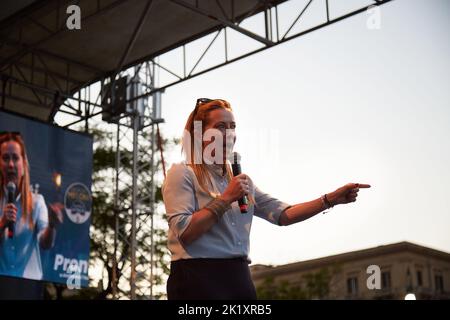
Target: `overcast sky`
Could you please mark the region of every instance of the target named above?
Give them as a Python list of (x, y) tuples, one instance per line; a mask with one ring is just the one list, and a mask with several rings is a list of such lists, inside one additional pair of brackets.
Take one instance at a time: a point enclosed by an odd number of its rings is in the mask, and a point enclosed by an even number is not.
[[(301, 223), (287, 227), (277, 227), (255, 217), (252, 229), (250, 253), (253, 263), (280, 264), (314, 258), (401, 241), (408, 241), (450, 252), (450, 187), (450, 150), (448, 140), (450, 136), (450, 37), (450, 2), (446, 0), (396, 0), (381, 7), (380, 29), (371, 30), (367, 26), (368, 14), (363, 13), (170, 88), (163, 95), (164, 137), (179, 137), (197, 97), (224, 98), (231, 103), (235, 114), (238, 138), (236, 149), (242, 154), (242, 168), (261, 189), (291, 204), (312, 200), (349, 182), (369, 183), (373, 188), (361, 190), (356, 203), (338, 206), (325, 215), (321, 214)], [(178, 149), (168, 155), (169, 162), (177, 161)], [(296, 6), (303, 1), (291, 1), (290, 6)]]

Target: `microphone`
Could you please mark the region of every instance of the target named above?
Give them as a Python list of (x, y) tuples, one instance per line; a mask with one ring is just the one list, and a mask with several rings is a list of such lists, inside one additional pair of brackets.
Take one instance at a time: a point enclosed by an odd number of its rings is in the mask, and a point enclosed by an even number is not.
[[(237, 175), (241, 174), (240, 157), (240, 156), (237, 152), (233, 152), (233, 159), (232, 166), (233, 176), (237, 176)], [(239, 203), (240, 210), (243, 214), (248, 212), (248, 200), (246, 196), (244, 195), (243, 197), (238, 200), (238, 205)]]
[[(16, 185), (13, 183), (15, 182), (10, 182), (7, 184), (8, 200), (8, 204), (13, 203), (14, 203), (14, 199), (16, 191)], [(7, 225), (8, 229), (8, 238), (13, 238), (14, 234), (15, 224), (14, 222), (9, 221)]]

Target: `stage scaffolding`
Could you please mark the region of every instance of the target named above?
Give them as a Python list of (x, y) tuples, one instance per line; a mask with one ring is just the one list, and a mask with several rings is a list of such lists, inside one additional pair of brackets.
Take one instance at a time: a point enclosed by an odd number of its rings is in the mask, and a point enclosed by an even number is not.
[[(130, 292), (129, 299), (154, 298), (154, 231), (157, 158), (156, 125), (165, 122), (161, 118), (161, 102), (164, 91), (173, 86), (231, 63), (355, 16), (378, 8), (392, 0), (351, 1), (359, 5), (342, 9), (342, 1), (336, 0), (271, 1), (197, 0), (153, 0), (61, 1), (38, 1), (0, 22), (1, 96), (0, 107), (66, 127), (88, 130), (89, 126), (107, 125), (115, 137), (116, 161), (114, 180), (115, 248), (115, 264), (126, 263), (125, 280), (113, 283), (113, 297), (118, 298), (120, 289)], [(81, 52), (78, 60), (60, 52), (57, 44), (77, 31), (66, 31), (64, 24), (64, 9), (70, 4), (78, 4), (81, 8), (83, 25), (95, 25), (91, 32), (102, 34), (101, 26), (105, 17), (119, 15), (127, 8), (137, 11), (134, 19), (119, 27), (129, 29), (126, 37), (120, 38), (124, 46), (105, 47), (103, 53), (111, 51), (114, 60), (105, 54), (105, 66), (100, 59), (95, 65)], [(178, 15), (186, 19), (186, 31), (176, 27), (167, 28), (167, 36), (172, 42), (154, 44), (156, 49), (137, 56), (134, 51), (143, 52), (142, 45), (146, 40), (144, 36), (165, 35), (165, 21), (159, 13), (167, 13), (176, 25)], [(131, 248), (124, 261), (118, 261), (116, 250), (120, 239)], [(142, 247), (136, 246), (136, 235), (148, 234)], [(34, 30), (38, 40), (29, 39), (23, 34), (30, 30)], [(242, 46), (250, 49), (240, 52), (233, 51), (235, 42)], [(119, 91), (114, 89), (122, 86), (122, 100), (118, 101)], [(122, 164), (131, 160), (131, 172)], [(128, 186), (132, 193), (119, 192)], [(302, 21), (308, 21), (308, 27), (302, 26)], [(122, 108), (116, 108), (116, 104), (121, 104)]]

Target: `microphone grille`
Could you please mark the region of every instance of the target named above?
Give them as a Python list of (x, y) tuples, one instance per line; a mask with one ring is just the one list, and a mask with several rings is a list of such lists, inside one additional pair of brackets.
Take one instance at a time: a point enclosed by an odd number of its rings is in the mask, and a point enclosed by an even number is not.
[(10, 190), (15, 191), (16, 187), (15, 183), (11, 181), (11, 183), (10, 181), (7, 185), (7, 189)]
[(241, 157), (239, 153), (237, 152), (233, 152), (233, 163), (237, 164), (240, 163), (241, 159)]

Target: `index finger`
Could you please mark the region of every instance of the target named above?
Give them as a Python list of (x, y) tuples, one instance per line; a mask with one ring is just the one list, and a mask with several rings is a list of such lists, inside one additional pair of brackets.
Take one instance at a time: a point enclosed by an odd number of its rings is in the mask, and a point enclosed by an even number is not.
[(362, 184), (358, 183), (355, 185), (359, 188), (369, 188), (372, 187), (368, 184)]

